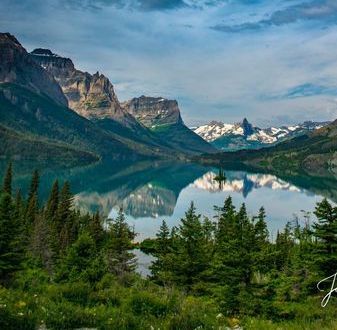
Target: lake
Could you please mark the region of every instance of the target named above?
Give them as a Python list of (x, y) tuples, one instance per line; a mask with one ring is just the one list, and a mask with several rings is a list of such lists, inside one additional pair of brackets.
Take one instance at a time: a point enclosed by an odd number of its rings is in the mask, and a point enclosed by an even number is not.
[[(84, 212), (93, 212), (98, 210), (106, 216), (114, 217), (121, 206), (124, 210), (128, 222), (133, 226), (138, 234), (136, 240), (140, 241), (149, 237), (154, 237), (164, 219), (170, 227), (177, 225), (192, 201), (196, 206), (198, 213), (211, 218), (215, 215), (214, 206), (221, 206), (226, 198), (230, 195), (238, 208), (244, 202), (250, 215), (254, 216), (262, 205), (266, 210), (268, 227), (271, 237), (275, 237), (277, 230), (283, 229), (287, 222), (299, 217), (300, 221), (304, 221), (304, 211), (313, 212), (315, 208), (315, 204), (326, 197), (333, 202), (337, 202), (337, 180), (333, 177), (313, 177), (305, 174), (282, 178), (269, 173), (254, 173), (254, 171), (230, 170), (225, 170), (226, 181), (221, 184), (213, 179), (218, 172), (218, 168), (206, 167), (195, 164), (174, 163), (161, 161), (144, 161), (131, 164), (106, 162), (91, 166), (66, 169), (54, 168), (50, 165), (25, 162), (14, 163), (15, 176), (14, 188), (21, 187), (25, 193), (28, 189), (31, 173), (35, 167), (41, 171), (40, 189), (39, 196), (40, 200), (46, 200), (53, 181), (58, 177), (61, 182), (66, 180), (70, 181), (72, 190), (75, 195), (75, 205)], [(7, 164), (0, 163), (0, 169), (3, 174)]]

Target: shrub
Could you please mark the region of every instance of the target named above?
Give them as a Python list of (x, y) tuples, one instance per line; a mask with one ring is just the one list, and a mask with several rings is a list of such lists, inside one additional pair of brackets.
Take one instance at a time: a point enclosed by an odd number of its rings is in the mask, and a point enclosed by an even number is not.
[(168, 308), (165, 302), (161, 298), (150, 293), (144, 292), (133, 294), (129, 301), (129, 306), (132, 312), (137, 315), (153, 315), (157, 317), (163, 317), (167, 312)]

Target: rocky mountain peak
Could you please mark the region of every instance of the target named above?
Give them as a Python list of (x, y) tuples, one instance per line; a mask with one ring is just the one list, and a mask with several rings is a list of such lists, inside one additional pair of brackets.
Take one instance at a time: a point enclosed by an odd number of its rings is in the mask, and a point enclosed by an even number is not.
[(160, 97), (150, 97), (142, 95), (141, 97), (131, 99), (131, 100), (122, 103), (122, 107), (128, 111), (132, 115), (145, 126), (152, 128), (157, 126), (166, 125), (172, 124), (183, 123), (180, 113), (180, 109), (176, 100), (170, 100)]
[(0, 33), (0, 40), (2, 43), (5, 42), (10, 42), (16, 44), (18, 46), (23, 48), (19, 41), (16, 38), (16, 37), (7, 32), (8, 33)]
[(79, 114), (89, 119), (114, 119), (128, 126), (136, 125), (136, 120), (129, 115), (120, 105), (113, 86), (107, 77), (97, 71), (92, 75), (87, 72), (83, 72), (76, 69), (71, 59), (54, 54), (52, 51), (44, 49), (36, 49), (31, 54), (33, 59), (50, 73), (52, 74), (60, 85), (69, 103), (69, 107)]
[(41, 48), (36, 48), (38, 49), (34, 49), (31, 53), (31, 54), (36, 55), (55, 56), (58, 56), (50, 51), (52, 50)]
[(75, 69), (74, 65), (71, 59), (59, 56), (48, 49), (38, 48), (33, 50), (30, 54), (33, 60), (35, 60), (37, 64), (39, 64), (56, 78), (65, 75), (67, 75), (69, 71), (74, 71)]
[(60, 87), (51, 75), (33, 61), (25, 49), (21, 45), (16, 38), (8, 33), (0, 33), (0, 83), (14, 83), (39, 94), (47, 95), (58, 103), (67, 106), (67, 101)]
[(248, 136), (254, 134), (255, 131), (253, 125), (252, 127), (252, 123), (251, 125), (245, 117), (242, 122), (242, 125), (244, 136)]

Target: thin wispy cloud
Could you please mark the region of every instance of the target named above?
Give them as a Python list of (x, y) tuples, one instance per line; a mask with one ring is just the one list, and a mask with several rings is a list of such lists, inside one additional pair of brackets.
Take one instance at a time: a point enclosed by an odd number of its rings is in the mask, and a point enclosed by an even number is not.
[(247, 30), (257, 30), (265, 28), (269, 26), (281, 26), (287, 24), (295, 23), (299, 21), (312, 20), (328, 22), (335, 24), (337, 16), (337, 2), (334, 0), (317, 0), (307, 3), (306, 2), (299, 4), (290, 6), (282, 10), (278, 10), (271, 13), (269, 18), (259, 20), (252, 22), (245, 22), (241, 24), (234, 25), (218, 24), (212, 26), (213, 29), (225, 32), (239, 32)]

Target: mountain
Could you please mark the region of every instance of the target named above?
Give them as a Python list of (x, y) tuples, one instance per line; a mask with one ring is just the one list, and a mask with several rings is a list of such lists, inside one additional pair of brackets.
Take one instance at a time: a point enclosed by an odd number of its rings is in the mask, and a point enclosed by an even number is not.
[(311, 175), (330, 176), (330, 175), (337, 176), (337, 120), (317, 130), (309, 131), (292, 139), (287, 140), (269, 148), (262, 148), (258, 150), (242, 150), (235, 152), (225, 152), (214, 154), (204, 155), (198, 159), (205, 164), (215, 164), (225, 166), (235, 163), (238, 167), (240, 163), (248, 167), (266, 170), (270, 172), (284, 176), (291, 173), (292, 175), (304, 172)]
[(176, 100), (169, 100), (159, 97), (150, 97), (142, 96), (122, 103), (122, 107), (129, 113), (135, 117), (139, 122), (148, 128), (159, 138), (167, 143), (171, 147), (182, 152), (186, 152), (194, 154), (209, 152), (214, 152), (214, 148), (187, 127), (182, 120), (179, 107)]
[(92, 75), (87, 72), (83, 72), (75, 68), (71, 59), (54, 54), (51, 50), (39, 48), (34, 50), (30, 54), (32, 59), (52, 75), (61, 87), (68, 101), (69, 107), (80, 115), (103, 126), (104, 128), (113, 132), (133, 139), (138, 137), (141, 141), (150, 142), (156, 139), (151, 134), (144, 126), (139, 124), (135, 118), (122, 108), (112, 85), (108, 78), (98, 72)]
[(53, 53), (51, 50), (38, 48), (30, 53), (32, 59), (41, 66), (54, 77), (61, 87), (68, 101), (69, 107), (83, 117), (90, 119), (103, 119), (107, 118), (114, 119), (124, 124), (131, 125), (136, 122), (132, 116), (122, 109), (115, 93), (114, 88), (108, 78), (98, 72), (92, 75), (87, 72), (83, 72), (76, 69), (71, 59), (62, 57)]
[[(162, 104), (156, 100), (149, 102), (143, 102), (143, 98), (134, 99), (121, 105), (117, 97), (113, 86), (107, 77), (97, 72), (93, 75), (76, 69), (71, 59), (62, 57), (53, 53), (51, 50), (39, 48), (30, 53), (32, 59), (50, 73), (60, 85), (69, 103), (69, 107), (79, 114), (94, 122), (103, 129), (122, 136), (127, 139), (140, 142), (146, 145), (155, 152), (169, 155), (173, 153), (191, 153), (209, 152), (211, 148), (192, 133), (183, 123), (180, 116), (180, 112), (176, 101), (163, 100)], [(152, 120), (154, 120), (156, 126), (163, 124), (172, 123), (172, 134), (169, 130), (166, 135), (156, 134), (153, 130)], [(160, 120), (159, 116), (153, 113), (159, 111), (166, 111), (169, 113)]]
[(55, 82), (54, 78), (34, 62), (31, 57), (28, 56), (26, 51), (14, 36), (8, 33), (0, 33), (0, 82), (5, 83), (15, 83), (30, 90), (31, 91), (40, 95), (46, 95), (52, 99), (57, 103), (64, 106), (69, 105), (59, 85)]
[(217, 148), (226, 151), (234, 151), (244, 149), (258, 149), (262, 147), (271, 146), (286, 140), (325, 126), (330, 122), (306, 122), (293, 126), (270, 127), (270, 128), (263, 129), (255, 127), (245, 118), (241, 123), (231, 124), (226, 124), (221, 122), (213, 121), (206, 125), (195, 128), (193, 131)]
[[(68, 102), (60, 86), (53, 76), (32, 58), (15, 38), (9, 34), (0, 34), (0, 105), (0, 123), (3, 129), (2, 137), (5, 139), (1, 142), (7, 146), (3, 153), (8, 157), (28, 157), (29, 149), (34, 150), (31, 154), (36, 154), (37, 147), (44, 146), (39, 151), (40, 157), (44, 158), (63, 157), (68, 160), (72, 150), (76, 149), (76, 157), (83, 161), (82, 157), (97, 159), (101, 157), (107, 157), (111, 159), (130, 159), (141, 158), (145, 156), (158, 156), (158, 152), (150, 146), (145, 145), (135, 140), (127, 139), (120, 135), (101, 128), (93, 122), (79, 115), (67, 107)], [(27, 138), (20, 147), (18, 137), (23, 135)], [(13, 136), (17, 143), (12, 147)], [(50, 152), (55, 149), (55, 153)]]

